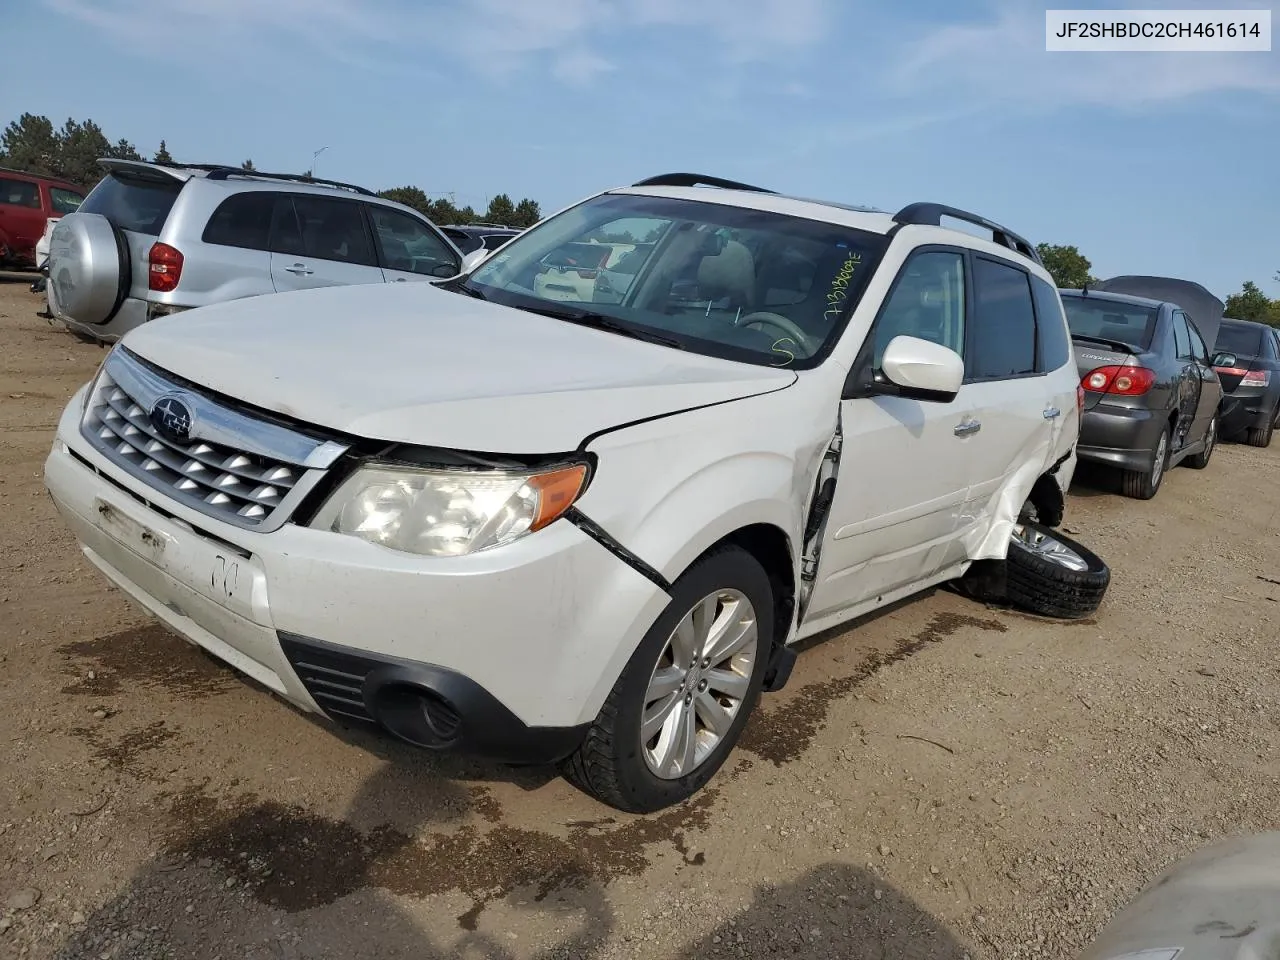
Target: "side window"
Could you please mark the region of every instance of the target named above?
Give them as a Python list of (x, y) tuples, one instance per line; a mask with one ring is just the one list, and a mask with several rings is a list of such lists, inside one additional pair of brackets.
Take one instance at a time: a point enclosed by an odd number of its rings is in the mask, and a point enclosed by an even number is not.
[(385, 268), (427, 275), (440, 275), (440, 268), (445, 267), (452, 271), (458, 266), (457, 258), (442, 240), (422, 222), (402, 212), (370, 204), (367, 208), (375, 228), (382, 264)]
[(500, 234), (498, 235), (487, 235), (483, 237), (482, 244), (486, 250), (494, 250), (503, 245), (512, 238), (512, 235)]
[(1052, 285), (1037, 277), (1032, 276), (1031, 283), (1036, 311), (1036, 325), (1038, 340), (1038, 372), (1047, 372), (1057, 370), (1072, 360), (1072, 353), (1068, 327), (1060, 297), (1057, 291)]
[(975, 257), (975, 314), (970, 342), (972, 356), (966, 359), (966, 377), (971, 380), (999, 379), (1033, 373), (1036, 369), (1036, 321), (1029, 275), (1017, 267), (983, 257)]
[(215, 210), (204, 230), (202, 240), (206, 243), (257, 250), (267, 250), (274, 208), (279, 195), (271, 192), (247, 192), (233, 195), (224, 200)]
[(303, 253), (309, 257), (352, 264), (375, 266), (376, 261), (360, 203), (353, 200), (342, 200), (310, 195), (298, 194), (293, 196), (293, 205), (302, 239)]
[(298, 256), (304, 255), (304, 245), (292, 195), (277, 195), (273, 212), (270, 230), (269, 247), (272, 252)]
[(65, 188), (50, 186), (50, 198), (53, 211), (60, 216), (76, 212), (85, 198), (82, 194)]
[(465, 255), (475, 250), (480, 249), (483, 244), (481, 240), (463, 231), (445, 228), (443, 232), (453, 243), (458, 250)]
[(911, 336), (931, 341), (947, 347), (963, 356), (965, 337), (965, 260), (962, 253), (950, 251), (927, 251), (912, 255), (905, 264), (875, 323), (874, 368), (880, 368), (885, 349), (896, 336)]
[(1190, 335), (1185, 314), (1181, 311), (1174, 311), (1174, 335), (1176, 356), (1180, 359), (1190, 359), (1192, 355)]
[(12, 205), (37, 209), (41, 209), (41, 202), (39, 188), (36, 183), (23, 180), (0, 178), (0, 204)]
[(1202, 338), (1194, 322), (1187, 318), (1188, 324), (1188, 330), (1190, 339), (1192, 356), (1198, 361), (1203, 364), (1208, 365), (1209, 361), (1206, 347)]

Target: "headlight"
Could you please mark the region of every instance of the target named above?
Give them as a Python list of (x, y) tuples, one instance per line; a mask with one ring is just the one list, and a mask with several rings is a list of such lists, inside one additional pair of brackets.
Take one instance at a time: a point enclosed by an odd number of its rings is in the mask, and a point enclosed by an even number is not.
[(548, 525), (563, 514), (583, 492), (588, 472), (585, 464), (574, 464), (543, 471), (522, 473), (481, 470), (470, 471), (392, 466), (363, 466), (344, 482), (326, 502), (311, 522), (312, 527), (354, 536), (397, 550), (428, 556), (459, 556), (506, 544)]

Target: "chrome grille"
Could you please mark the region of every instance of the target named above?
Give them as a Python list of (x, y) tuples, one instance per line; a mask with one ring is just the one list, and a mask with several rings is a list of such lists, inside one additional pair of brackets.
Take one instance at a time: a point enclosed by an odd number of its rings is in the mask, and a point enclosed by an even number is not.
[[(81, 432), (103, 455), (152, 488), (207, 515), (253, 529), (275, 529), (346, 447), (335, 442), (321, 440), (266, 420), (256, 419), (174, 381), (119, 347), (108, 358), (88, 397)], [(163, 399), (177, 400), (189, 413), (189, 436), (179, 437), (161, 427), (152, 412)]]

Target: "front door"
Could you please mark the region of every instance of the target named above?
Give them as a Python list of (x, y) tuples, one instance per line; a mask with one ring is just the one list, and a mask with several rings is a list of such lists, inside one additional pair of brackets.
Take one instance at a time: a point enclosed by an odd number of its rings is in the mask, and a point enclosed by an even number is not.
[[(975, 440), (973, 406), (968, 386), (949, 404), (886, 396), (841, 401), (842, 454), (834, 497), (827, 519), (814, 588), (804, 615), (813, 621), (928, 577), (957, 560), (956, 536), (972, 470), (970, 450)], [(910, 255), (869, 334), (874, 344), (873, 364), (878, 368), (885, 347), (898, 334), (932, 340), (963, 354), (965, 339), (965, 253), (947, 247), (926, 247)]]
[(456, 276), (460, 269), (461, 259), (449, 245), (424, 222), (404, 212), (374, 204), (367, 204), (367, 211), (373, 227), (384, 278), (387, 282), (422, 281)]

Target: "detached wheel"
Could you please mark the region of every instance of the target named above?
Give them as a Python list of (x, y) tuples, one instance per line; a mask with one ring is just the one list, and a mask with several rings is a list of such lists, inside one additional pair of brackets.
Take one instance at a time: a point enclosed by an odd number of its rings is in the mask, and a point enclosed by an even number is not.
[(1194, 469), (1203, 469), (1208, 465), (1217, 441), (1219, 430), (1219, 416), (1215, 414), (1206, 430), (1204, 441), (1205, 445), (1203, 450), (1199, 453), (1186, 459), (1186, 464)]
[(734, 746), (758, 698), (773, 641), (773, 597), (767, 573), (750, 554), (738, 547), (723, 547), (699, 561), (673, 584), (670, 603), (643, 639), (617, 681), (579, 750), (565, 761), (561, 770), (572, 783), (606, 804), (628, 812), (649, 813), (687, 799), (703, 787), (718, 770)]
[(1160, 488), (1169, 461), (1169, 444), (1170, 430), (1166, 424), (1160, 435), (1149, 466), (1146, 471), (1126, 470), (1122, 472), (1122, 491), (1125, 496), (1136, 499), (1145, 500), (1152, 499)]
[(1084, 546), (1056, 531), (1037, 523), (1021, 522), (1015, 525), (1008, 549), (1006, 568), (1006, 600), (1034, 614), (1061, 619), (1080, 619), (1097, 611), (1109, 585), (1110, 569), (1098, 556)]

